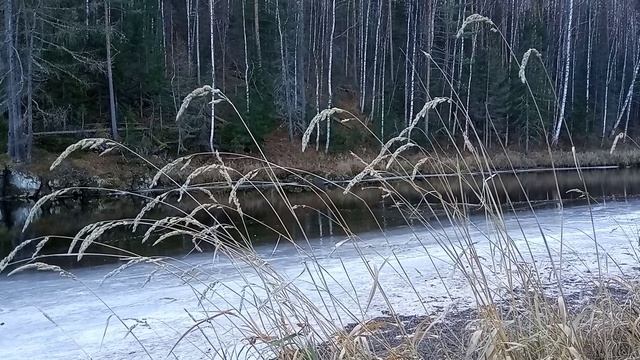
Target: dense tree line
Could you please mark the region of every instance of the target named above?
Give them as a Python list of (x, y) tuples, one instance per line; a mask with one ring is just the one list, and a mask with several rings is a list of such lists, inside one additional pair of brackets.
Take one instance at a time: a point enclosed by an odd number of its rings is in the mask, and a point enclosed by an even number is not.
[[(44, 145), (69, 134), (103, 134), (126, 142), (146, 151), (193, 151), (218, 147), (230, 150), (250, 150), (251, 142), (245, 129), (228, 104), (209, 100), (195, 102), (177, 123), (174, 118), (185, 95), (207, 84), (230, 98), (258, 139), (278, 127), (284, 128), (290, 138), (299, 137), (315, 114), (330, 107), (344, 108), (359, 117), (382, 140), (394, 136), (412, 120), (426, 102), (440, 96), (455, 100), (425, 117), (413, 138), (431, 146), (442, 141), (479, 141), (490, 147), (502, 144), (524, 150), (549, 143), (603, 144), (621, 132), (631, 136), (638, 125), (639, 101), (634, 90), (640, 70), (640, 4), (634, 0), (158, 0), (3, 0), (1, 73), (2, 129), (7, 135), (7, 151), (14, 160), (29, 161), (34, 140)], [(313, 139), (321, 145), (366, 142), (367, 135), (356, 128), (345, 129), (327, 122)], [(467, 19), (472, 13), (488, 17)]]

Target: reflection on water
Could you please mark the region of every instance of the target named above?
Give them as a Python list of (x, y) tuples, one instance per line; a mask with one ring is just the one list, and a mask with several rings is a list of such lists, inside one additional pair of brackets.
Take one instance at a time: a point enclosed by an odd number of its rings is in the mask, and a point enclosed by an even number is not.
[[(221, 222), (232, 222), (241, 228), (245, 238), (250, 238), (252, 242), (276, 242), (279, 232), (295, 239), (318, 238), (343, 234), (329, 209), (338, 210), (343, 222), (348, 224), (351, 231), (357, 233), (400, 226), (416, 219), (399, 208), (390, 198), (383, 199), (383, 193), (374, 183), (355, 190), (353, 195), (343, 195), (341, 189), (328, 189), (323, 197), (310, 191), (287, 194), (291, 205), (298, 205), (295, 218), (279, 193), (273, 189), (246, 192), (239, 195), (244, 213), (248, 215), (243, 222), (232, 213), (218, 210), (212, 214)], [(63, 199), (42, 208), (37, 215), (36, 219), (25, 233), (20, 232), (33, 203), (24, 202), (0, 202), (0, 257), (6, 255), (17, 245), (26, 239), (46, 235), (72, 236), (85, 225), (99, 221), (115, 219), (134, 218), (144, 203), (143, 199), (129, 197), (107, 198), (93, 198), (82, 197), (74, 199)], [(478, 202), (477, 189), (490, 188), (502, 204), (513, 203), (524, 203), (529, 200), (543, 204), (557, 204), (559, 198), (553, 173), (549, 172), (506, 174), (487, 179), (478, 176), (461, 178), (456, 177), (427, 179), (417, 182), (424, 193), (435, 189), (446, 201), (472, 204)], [(586, 189), (591, 197), (605, 199), (640, 195), (640, 169), (618, 169), (614, 170), (590, 170), (582, 173)], [(132, 233), (129, 228), (108, 232), (101, 240), (109, 245), (145, 255), (172, 255), (185, 254), (194, 249), (190, 239), (172, 238), (154, 247), (141, 244), (142, 232)], [(404, 199), (426, 211), (420, 215), (429, 218), (437, 208), (430, 205), (428, 212), (426, 204), (438, 204), (438, 199), (434, 196), (422, 197), (413, 187), (399, 180), (394, 186)], [(583, 194), (571, 190), (586, 190), (577, 171), (562, 171), (557, 173), (557, 186), (563, 199), (577, 199)], [(70, 241), (56, 238), (49, 243), (46, 253), (64, 252)], [(160, 208), (150, 213), (150, 218), (177, 215), (180, 210)], [(178, 205), (187, 212), (196, 206), (196, 201), (186, 197)], [(89, 265), (106, 259), (89, 256), (84, 262)], [(219, 200), (226, 203), (226, 193), (215, 194)], [(21, 256), (26, 256), (33, 250), (27, 247)], [(105, 248), (93, 250), (101, 252), (110, 252)]]

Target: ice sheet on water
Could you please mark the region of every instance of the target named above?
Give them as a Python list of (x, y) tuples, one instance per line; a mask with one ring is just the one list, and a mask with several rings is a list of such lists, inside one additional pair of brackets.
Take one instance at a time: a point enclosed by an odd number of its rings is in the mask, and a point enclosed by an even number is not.
[[(143, 287), (152, 268), (148, 265), (135, 266), (100, 285), (104, 275), (117, 266), (111, 265), (80, 269), (75, 272), (81, 282), (60, 278), (52, 273), (26, 273), (0, 280), (0, 355), (2, 360), (35, 359), (130, 359), (147, 358), (146, 351), (154, 358), (164, 358), (180, 335), (194, 324), (191, 316), (199, 320), (208, 316), (204, 309), (213, 312), (235, 307), (247, 293), (246, 283), (256, 284), (252, 296), (259, 299), (265, 294), (260, 288), (260, 279), (250, 267), (235, 264), (223, 257), (213, 259), (211, 254), (192, 255), (182, 261), (207, 270), (210, 276), (198, 279), (198, 290), (212, 285), (216, 292), (201, 307), (192, 289), (178, 277), (160, 273)], [(497, 230), (483, 217), (478, 217), (464, 227), (441, 227), (429, 230), (402, 228), (380, 233), (361, 234), (358, 239), (336, 247), (344, 238), (330, 237), (311, 242), (312, 250), (305, 246), (303, 252), (291, 244), (267, 245), (257, 248), (259, 254), (290, 283), (294, 285), (314, 303), (325, 303), (334, 322), (345, 325), (359, 317), (378, 317), (386, 308), (382, 295), (377, 291), (368, 303), (373, 282), (371, 271), (376, 268), (384, 294), (400, 313), (411, 314), (430, 312), (454, 301), (462, 305), (472, 305), (468, 283), (453, 265), (451, 250), (460, 255), (465, 249), (464, 244), (441, 247), (438, 242), (457, 239), (463, 231), (473, 239), (478, 254), (487, 264), (489, 281), (497, 287), (503, 286), (504, 270), (492, 244)], [(637, 261), (634, 254), (638, 250), (636, 220), (640, 218), (640, 201), (596, 205), (590, 212), (587, 206), (538, 210), (535, 215), (523, 212), (509, 215), (506, 220), (508, 232), (523, 253), (523, 257), (543, 271), (550, 270), (549, 252), (565, 274), (580, 278), (588, 271), (594, 272), (599, 262), (605, 272), (612, 274), (630, 269)], [(184, 339), (174, 352), (183, 358), (200, 358), (203, 351), (214, 351), (206, 339), (195, 333)], [(216, 318), (215, 337), (231, 349), (242, 337), (241, 332), (232, 325), (232, 319)], [(324, 275), (323, 283), (349, 310), (335, 308), (325, 291), (316, 291), (320, 275)], [(245, 299), (244, 312), (255, 311)], [(597, 252), (594, 240), (594, 229), (598, 244)], [(560, 242), (564, 251), (560, 262)], [(597, 228), (591, 226), (592, 215)]]

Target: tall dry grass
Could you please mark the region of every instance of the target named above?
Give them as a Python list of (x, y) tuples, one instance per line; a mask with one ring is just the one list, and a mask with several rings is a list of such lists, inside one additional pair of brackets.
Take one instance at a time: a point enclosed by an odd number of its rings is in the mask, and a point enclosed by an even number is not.
[[(454, 87), (452, 98), (437, 98), (425, 104), (409, 127), (385, 142), (380, 141), (380, 152), (372, 159), (354, 158), (361, 166), (347, 183), (334, 183), (318, 175), (272, 163), (260, 149), (260, 156), (236, 155), (260, 164), (247, 171), (238, 170), (217, 153), (188, 155), (157, 169), (153, 184), (171, 184), (170, 188), (155, 195), (128, 194), (147, 200), (136, 217), (90, 224), (69, 239), (68, 254), (80, 260), (85, 256), (95, 256), (103, 235), (118, 228), (145, 231), (141, 241), (155, 245), (177, 238), (190, 240), (196, 252), (206, 245), (214, 250), (211, 256), (229, 259), (241, 285), (209, 282), (216, 275), (175, 259), (144, 257), (121, 249), (117, 256), (124, 264), (106, 274), (104, 279), (116, 278), (133, 267), (145, 264), (155, 268), (150, 276), (160, 273), (183, 280), (183, 286), (191, 289), (202, 314), (191, 316), (193, 325), (180, 331), (166, 356), (179, 358), (176, 348), (196, 335), (215, 355), (202, 348), (203, 358), (326, 359), (561, 359), (628, 359), (640, 357), (640, 293), (633, 281), (619, 280), (615, 287), (607, 287), (594, 225), (583, 232), (593, 234), (593, 248), (599, 262), (592, 270), (591, 302), (577, 306), (565, 292), (566, 284), (562, 270), (572, 249), (556, 254), (557, 242), (563, 248), (563, 235), (553, 237), (539, 221), (535, 224), (544, 254), (534, 249), (530, 234), (508, 225), (505, 219), (516, 210), (496, 170), (508, 168), (518, 176), (505, 147), (500, 158), (484, 147)], [(450, 272), (455, 274), (468, 290), (474, 305), (463, 314), (451, 308), (408, 322), (401, 312), (407, 304), (397, 304), (386, 268), (392, 268), (393, 281), (403, 284), (403, 302), (412, 298), (418, 308), (428, 313), (428, 295), (410, 272), (401, 256), (389, 248), (381, 265), (370, 260), (381, 255), (370, 252), (321, 184), (328, 183), (350, 195), (366, 181), (406, 216), (406, 235), (415, 237), (429, 268), (435, 269), (439, 283), (449, 294)], [(323, 209), (312, 208), (343, 233), (345, 238), (335, 244), (335, 249), (350, 247), (360, 258), (358, 276), (368, 279), (369, 291), (356, 290), (354, 270), (344, 263), (339, 273), (325, 269), (321, 254), (315, 253), (312, 236), (306, 233), (298, 212), (306, 205), (296, 204), (279, 179), (283, 174), (301, 184), (323, 204)], [(461, 143), (451, 132), (446, 133), (454, 152), (449, 159), (412, 141), (411, 134), (429, 111), (435, 113), (428, 119), (445, 123), (437, 109), (446, 102), (460, 109), (470, 123), (470, 135)], [(290, 243), (307, 261), (300, 276), (306, 281), (293, 280), (272, 266), (255, 248), (247, 222), (259, 223), (280, 243)], [(251, 191), (267, 199), (265, 183), (276, 193), (286, 210), (270, 207), (278, 223), (270, 225), (244, 211), (239, 191)], [(48, 256), (40, 253), (50, 238), (37, 240), (37, 252), (29, 259), (16, 259), (19, 248), (0, 263), (0, 271), (54, 271), (73, 278), (70, 272), (46, 263)], [(480, 253), (469, 204), (458, 190), (461, 186), (470, 189), (492, 234), (481, 240), (490, 242), (491, 258)], [(58, 165), (73, 152), (108, 145), (108, 149), (146, 160), (124, 145), (104, 139), (87, 139), (69, 147), (51, 166)], [(327, 109), (316, 116), (305, 133), (301, 152), (310, 145), (313, 132), (322, 121), (361, 121), (341, 109)], [(221, 177), (230, 189), (224, 199), (207, 189), (210, 176)], [(426, 198), (437, 199), (437, 203), (414, 203), (398, 190), (399, 183)], [(28, 226), (42, 205), (74, 189), (66, 189), (43, 197), (35, 204), (24, 228)], [(458, 37), (472, 23), (485, 24), (502, 36), (491, 20), (475, 14), (462, 24)], [(435, 189), (417, 178), (426, 172), (446, 186)], [(168, 208), (179, 215), (157, 218), (149, 215), (156, 208)], [(524, 86), (528, 86), (525, 73), (530, 51), (521, 65), (513, 53)], [(196, 90), (185, 99), (184, 106), (212, 89)], [(217, 100), (235, 108), (222, 92), (216, 90)], [(186, 211), (180, 205), (185, 198), (197, 205)], [(229, 331), (236, 335), (231, 346), (221, 333)], [(576, 168), (583, 166), (574, 153), (567, 156)], [(361, 206), (375, 218), (374, 211), (363, 198)], [(430, 253), (428, 241), (436, 242), (439, 254)], [(554, 155), (550, 147), (547, 160), (555, 167)], [(383, 240), (387, 233), (380, 223), (377, 230)], [(135, 336), (115, 311), (112, 315)], [(381, 307), (386, 315), (383, 319), (374, 315)], [(551, 266), (540, 268), (541, 255)], [(153, 359), (142, 341), (137, 344)], [(507, 200), (500, 200), (498, 193), (507, 193)], [(199, 157), (204, 165), (192, 166)], [(442, 262), (450, 264), (450, 268), (442, 269)], [(536, 213), (528, 201), (529, 212)], [(480, 176), (465, 176), (473, 171)], [(375, 302), (378, 310), (370, 310)]]

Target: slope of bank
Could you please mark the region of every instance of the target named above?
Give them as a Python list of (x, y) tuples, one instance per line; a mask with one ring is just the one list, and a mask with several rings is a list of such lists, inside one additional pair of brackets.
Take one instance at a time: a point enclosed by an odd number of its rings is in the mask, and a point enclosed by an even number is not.
[[(102, 156), (95, 152), (80, 152), (73, 155), (52, 171), (48, 169), (58, 154), (37, 150), (30, 164), (16, 164), (3, 159), (0, 165), (3, 169), (2, 184), (2, 198), (38, 198), (53, 191), (69, 187), (108, 188), (137, 192), (148, 189), (157, 170), (171, 161), (169, 157), (151, 156), (143, 160), (129, 154), (115, 152)], [(495, 171), (541, 171), (553, 169), (576, 168), (576, 164), (581, 168), (618, 167), (622, 168), (640, 166), (640, 149), (623, 149), (611, 153), (607, 150), (597, 149), (573, 153), (569, 151), (554, 151), (551, 156), (547, 150), (526, 153), (515, 151), (497, 151), (491, 154), (480, 164), (472, 154), (437, 152), (428, 155), (405, 153), (400, 162), (405, 170), (395, 171), (396, 174), (406, 172), (409, 177), (417, 163), (421, 174), (453, 174), (486, 171), (487, 165)], [(379, 153), (362, 148), (357, 155), (350, 153), (329, 153), (317, 152), (313, 149), (301, 152), (298, 144), (273, 142), (264, 147), (264, 152), (280, 182), (298, 184), (308, 180), (317, 184), (327, 182), (348, 180), (362, 171), (365, 165), (375, 159)], [(221, 158), (225, 165), (236, 170), (231, 176), (235, 181), (254, 169), (265, 168), (266, 164), (260, 154), (222, 154)], [(219, 162), (218, 158), (209, 154), (200, 154), (193, 158), (188, 167), (170, 174), (179, 182), (183, 181), (190, 172), (200, 166)], [(199, 182), (209, 182), (213, 185), (227, 186), (219, 174), (206, 174)], [(257, 171), (254, 181), (270, 181), (266, 171)], [(168, 181), (161, 182), (160, 187), (168, 187), (176, 185)], [(384, 173), (386, 161), (382, 161), (378, 169)]]

